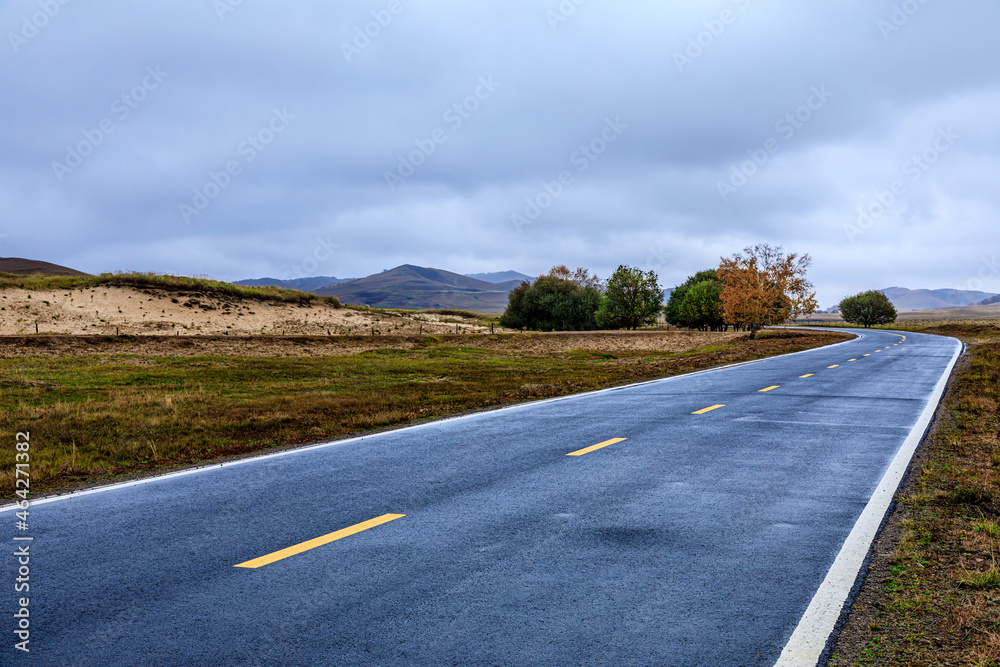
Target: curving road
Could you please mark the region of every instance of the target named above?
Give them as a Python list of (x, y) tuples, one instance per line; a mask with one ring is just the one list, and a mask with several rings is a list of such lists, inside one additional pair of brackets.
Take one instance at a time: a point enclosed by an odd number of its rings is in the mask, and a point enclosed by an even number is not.
[[(74, 665), (774, 665), (785, 649), (785, 664), (813, 664), (828, 632), (807, 610), (840, 609), (840, 601), (820, 600), (835, 561), (904, 443), (916, 440), (962, 345), (949, 338), (861, 331), (848, 343), (745, 365), (531, 404), (34, 504), (28, 533), (16, 533), (12, 508), (0, 512), (9, 537), (31, 535), (31, 653), (14, 650), (14, 619), (6, 612), (1, 664)], [(16, 578), (16, 559), (7, 555), (1, 565), (5, 582)], [(3, 608), (13, 612), (17, 596), (6, 583)], [(787, 649), (790, 638), (812, 631), (817, 638)]]

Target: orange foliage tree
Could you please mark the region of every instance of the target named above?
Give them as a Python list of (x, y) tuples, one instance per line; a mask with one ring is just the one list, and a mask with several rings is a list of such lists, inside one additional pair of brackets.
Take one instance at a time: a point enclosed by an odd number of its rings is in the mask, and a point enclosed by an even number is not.
[(723, 258), (716, 274), (724, 286), (721, 295), (723, 317), (726, 324), (749, 330), (752, 340), (761, 328), (778, 324), (812, 314), (817, 307), (813, 285), (806, 279), (806, 272), (811, 263), (810, 255), (784, 254), (782, 247), (772, 247), (765, 243), (743, 249), (743, 254), (735, 254), (730, 258)]

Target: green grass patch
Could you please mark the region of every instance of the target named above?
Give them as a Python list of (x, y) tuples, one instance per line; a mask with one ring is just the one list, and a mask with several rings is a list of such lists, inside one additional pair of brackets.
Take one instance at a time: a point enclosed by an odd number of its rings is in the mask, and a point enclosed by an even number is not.
[(993, 539), (1000, 539), (1000, 525), (996, 521), (985, 519), (974, 524), (974, 530), (979, 534), (981, 534)]
[(431, 309), (429, 310), (415, 311), (419, 313), (433, 314), (478, 320), (487, 316), (472, 311), (456, 309)]
[(1000, 588), (1000, 570), (994, 565), (988, 570), (980, 572), (976, 571), (970, 572), (966, 570), (960, 580), (961, 585), (972, 590), (988, 590)]
[(589, 360), (610, 360), (620, 358), (615, 353), (580, 349), (573, 349), (566, 352), (569, 357), (574, 359)]

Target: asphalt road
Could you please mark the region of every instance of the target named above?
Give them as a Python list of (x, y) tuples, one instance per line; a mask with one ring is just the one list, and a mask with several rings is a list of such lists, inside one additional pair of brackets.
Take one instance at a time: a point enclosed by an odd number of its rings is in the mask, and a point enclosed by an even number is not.
[[(6, 611), (0, 664), (97, 665), (774, 665), (899, 446), (910, 433), (956, 353), (957, 340), (867, 331), (850, 343), (720, 370), (502, 410), (31, 506), (29, 532), (15, 531), (13, 510), (0, 512), (11, 546), (13, 536), (31, 535), (30, 655), (13, 649), (15, 620)], [(17, 558), (3, 557), (3, 609), (14, 612)], [(616, 438), (625, 439), (572, 457), (567, 455)], [(379, 517), (379, 525), (336, 533)]]

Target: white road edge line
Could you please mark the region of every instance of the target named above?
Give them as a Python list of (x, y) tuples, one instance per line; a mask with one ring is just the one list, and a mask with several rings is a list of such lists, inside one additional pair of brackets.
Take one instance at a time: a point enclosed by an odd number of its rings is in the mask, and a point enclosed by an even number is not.
[(846, 540), (827, 575), (817, 591), (774, 667), (800, 667), (817, 665), (835, 628), (885, 515), (915, 452), (921, 442), (936, 411), (958, 359), (964, 350), (964, 344), (953, 338), (957, 346), (953, 358), (939, 380), (922, 414), (899, 450)]
[[(148, 477), (57, 495), (31, 500), (32, 507), (44, 504), (78, 498), (83, 496), (106, 492), (234, 466), (303, 453), (326, 448), (343, 446), (387, 433), (423, 428), (440, 424), (444, 422), (472, 419), (507, 411), (518, 410), (549, 403), (561, 401), (577, 400), (593, 395), (651, 384), (664, 383), (691, 376), (717, 372), (731, 368), (764, 362), (770, 360), (824, 351), (861, 341), (866, 337), (866, 330), (832, 329), (821, 329), (825, 331), (842, 331), (857, 336), (851, 340), (792, 353), (732, 364), (684, 374), (581, 393), (513, 405), (424, 423), (372, 434), (290, 449), (280, 452), (249, 457), (228, 462), (201, 466), (166, 474)], [(20, 509), (17, 504), (0, 506), (0, 514)]]

